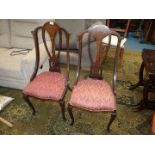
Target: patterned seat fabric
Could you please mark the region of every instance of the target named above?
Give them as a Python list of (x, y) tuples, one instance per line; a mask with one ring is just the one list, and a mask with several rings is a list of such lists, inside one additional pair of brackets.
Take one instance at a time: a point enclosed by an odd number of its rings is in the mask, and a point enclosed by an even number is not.
[(72, 106), (82, 108), (91, 111), (111, 111), (116, 110), (115, 97), (112, 90), (110, 85), (104, 80), (100, 80), (89, 79), (85, 80), (80, 80), (74, 88), (71, 96), (70, 103)]
[(61, 99), (62, 96), (64, 92), (66, 83), (66, 80), (64, 75), (60, 73), (56, 72), (46, 72), (39, 74), (23, 91), (24, 94), (35, 97), (42, 99), (48, 99), (57, 100)]

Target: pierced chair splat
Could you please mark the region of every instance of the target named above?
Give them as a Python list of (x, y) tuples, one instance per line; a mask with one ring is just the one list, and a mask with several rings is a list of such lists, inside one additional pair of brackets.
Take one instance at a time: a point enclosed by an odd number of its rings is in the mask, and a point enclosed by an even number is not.
[[(33, 114), (35, 114), (35, 109), (30, 100), (29, 97), (32, 97), (44, 100), (51, 100), (56, 101), (60, 104), (63, 120), (66, 120), (65, 115), (65, 103), (64, 101), (65, 95), (68, 89), (69, 73), (69, 38), (70, 34), (63, 28), (53, 22), (46, 22), (42, 27), (38, 27), (32, 32), (34, 40), (36, 51), (36, 58), (35, 69), (32, 76), (29, 84), (25, 87), (23, 91), (23, 95), (25, 100), (33, 111)], [(49, 59), (49, 71), (45, 71), (39, 74), (37, 74), (39, 66), (40, 67), (42, 67), (42, 64), (40, 64), (40, 56), (41, 56), (40, 52), (44, 52), (40, 50), (39, 41), (39, 36), (41, 30), (41, 37)], [(62, 34), (64, 34), (66, 42), (66, 64), (65, 73), (61, 71), (61, 67), (59, 58), (61, 53), (60, 52), (62, 45)], [(56, 44), (56, 40), (58, 40), (58, 44)], [(59, 50), (55, 51), (57, 45), (57, 49)], [(48, 35), (48, 40), (47, 38)]]
[[(72, 121), (71, 120), (71, 125), (75, 124), (74, 123), (74, 119), (72, 111), (72, 107), (77, 108), (93, 112), (111, 112), (111, 118), (107, 126), (107, 130), (109, 131), (112, 123), (116, 116), (116, 101), (115, 97), (116, 93), (116, 88), (117, 66), (119, 57), (120, 47), (120, 43), (121, 39), (119, 34), (116, 32), (112, 31), (106, 26), (102, 24), (95, 24), (97, 25), (92, 25), (89, 29), (79, 34), (79, 59), (77, 73), (77, 77), (73, 87), (73, 89), (69, 103), (67, 108)], [(103, 80), (102, 74), (103, 67), (103, 63), (104, 65), (111, 43), (111, 38), (112, 34), (118, 38), (118, 42), (115, 54), (114, 61), (113, 80), (113, 84), (111, 88), (111, 86), (107, 81)], [(87, 34), (88, 37), (87, 42), (88, 49), (88, 53), (91, 64), (89, 77), (87, 79), (81, 80), (79, 79), (80, 75), (81, 63), (83, 48), (82, 46), (84, 38)], [(109, 39), (108, 44), (104, 44), (102, 41), (105, 37), (109, 36)], [(95, 51), (94, 48), (94, 42), (95, 44)]]

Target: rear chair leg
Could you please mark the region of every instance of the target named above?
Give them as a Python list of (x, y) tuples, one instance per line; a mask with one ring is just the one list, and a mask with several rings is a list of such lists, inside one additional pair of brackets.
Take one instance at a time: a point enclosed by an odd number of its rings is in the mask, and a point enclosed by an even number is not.
[(124, 49), (125, 48), (121, 48), (119, 58), (120, 56), (120, 61), (122, 62), (123, 61)]
[(67, 88), (68, 86), (69, 91), (72, 91), (72, 89), (68, 84)]
[(69, 104), (67, 109), (71, 119), (71, 121), (70, 125), (73, 125), (74, 123), (74, 117), (72, 111), (72, 106), (70, 105)]
[(34, 107), (29, 99), (29, 96), (28, 96), (24, 94), (23, 93), (23, 97), (31, 109), (32, 109), (33, 113), (31, 114), (35, 115), (36, 112)]
[(111, 117), (109, 122), (107, 126), (107, 131), (109, 132), (110, 131), (110, 127), (112, 123), (116, 117), (117, 113), (116, 114), (116, 110), (111, 113)]
[(66, 121), (65, 112), (65, 102), (62, 100), (60, 100), (59, 103), (61, 108), (62, 116), (63, 120)]

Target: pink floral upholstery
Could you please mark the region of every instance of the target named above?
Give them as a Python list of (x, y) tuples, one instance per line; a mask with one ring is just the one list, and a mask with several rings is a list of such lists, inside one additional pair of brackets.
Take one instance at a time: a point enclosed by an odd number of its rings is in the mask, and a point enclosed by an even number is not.
[(65, 88), (66, 80), (63, 74), (55, 72), (44, 72), (39, 75), (29, 84), (28, 85), (23, 91), (24, 94), (35, 97), (42, 99), (48, 99), (57, 100), (61, 99), (62, 96), (64, 92)]
[(71, 96), (70, 103), (72, 106), (77, 107), (91, 111), (111, 111), (116, 110), (115, 97), (112, 91), (111, 87), (106, 81), (102, 80), (87, 79), (87, 80), (80, 80), (74, 88)]

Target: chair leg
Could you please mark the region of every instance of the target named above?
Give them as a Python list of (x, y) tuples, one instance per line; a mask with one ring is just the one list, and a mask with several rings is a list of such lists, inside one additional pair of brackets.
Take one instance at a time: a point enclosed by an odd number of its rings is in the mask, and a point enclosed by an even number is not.
[(69, 91), (72, 91), (72, 89), (69, 85), (67, 86)]
[(65, 102), (62, 100), (60, 100), (59, 103), (61, 108), (62, 116), (63, 120), (66, 121), (65, 112)]
[(23, 93), (23, 98), (24, 98), (26, 102), (32, 110), (33, 111), (33, 115), (35, 115), (36, 112), (34, 107), (29, 99), (29, 96), (28, 96), (24, 94)]
[(120, 56), (119, 54), (120, 60), (122, 63), (124, 52), (124, 48), (121, 48), (120, 51)]
[(107, 131), (109, 132), (110, 131), (110, 127), (112, 123), (116, 117), (117, 113), (116, 114), (116, 110), (112, 112), (110, 120), (107, 126)]
[(72, 106), (70, 105), (69, 104), (67, 109), (71, 119), (71, 121), (70, 125), (73, 125), (74, 123), (74, 117), (72, 111)]
[(143, 61), (140, 67), (139, 75), (139, 79), (138, 83), (137, 83), (133, 85), (131, 85), (131, 88), (130, 86), (129, 90), (133, 90), (140, 86), (144, 86), (144, 78), (143, 73), (144, 75), (143, 71), (144, 73), (144, 63)]

